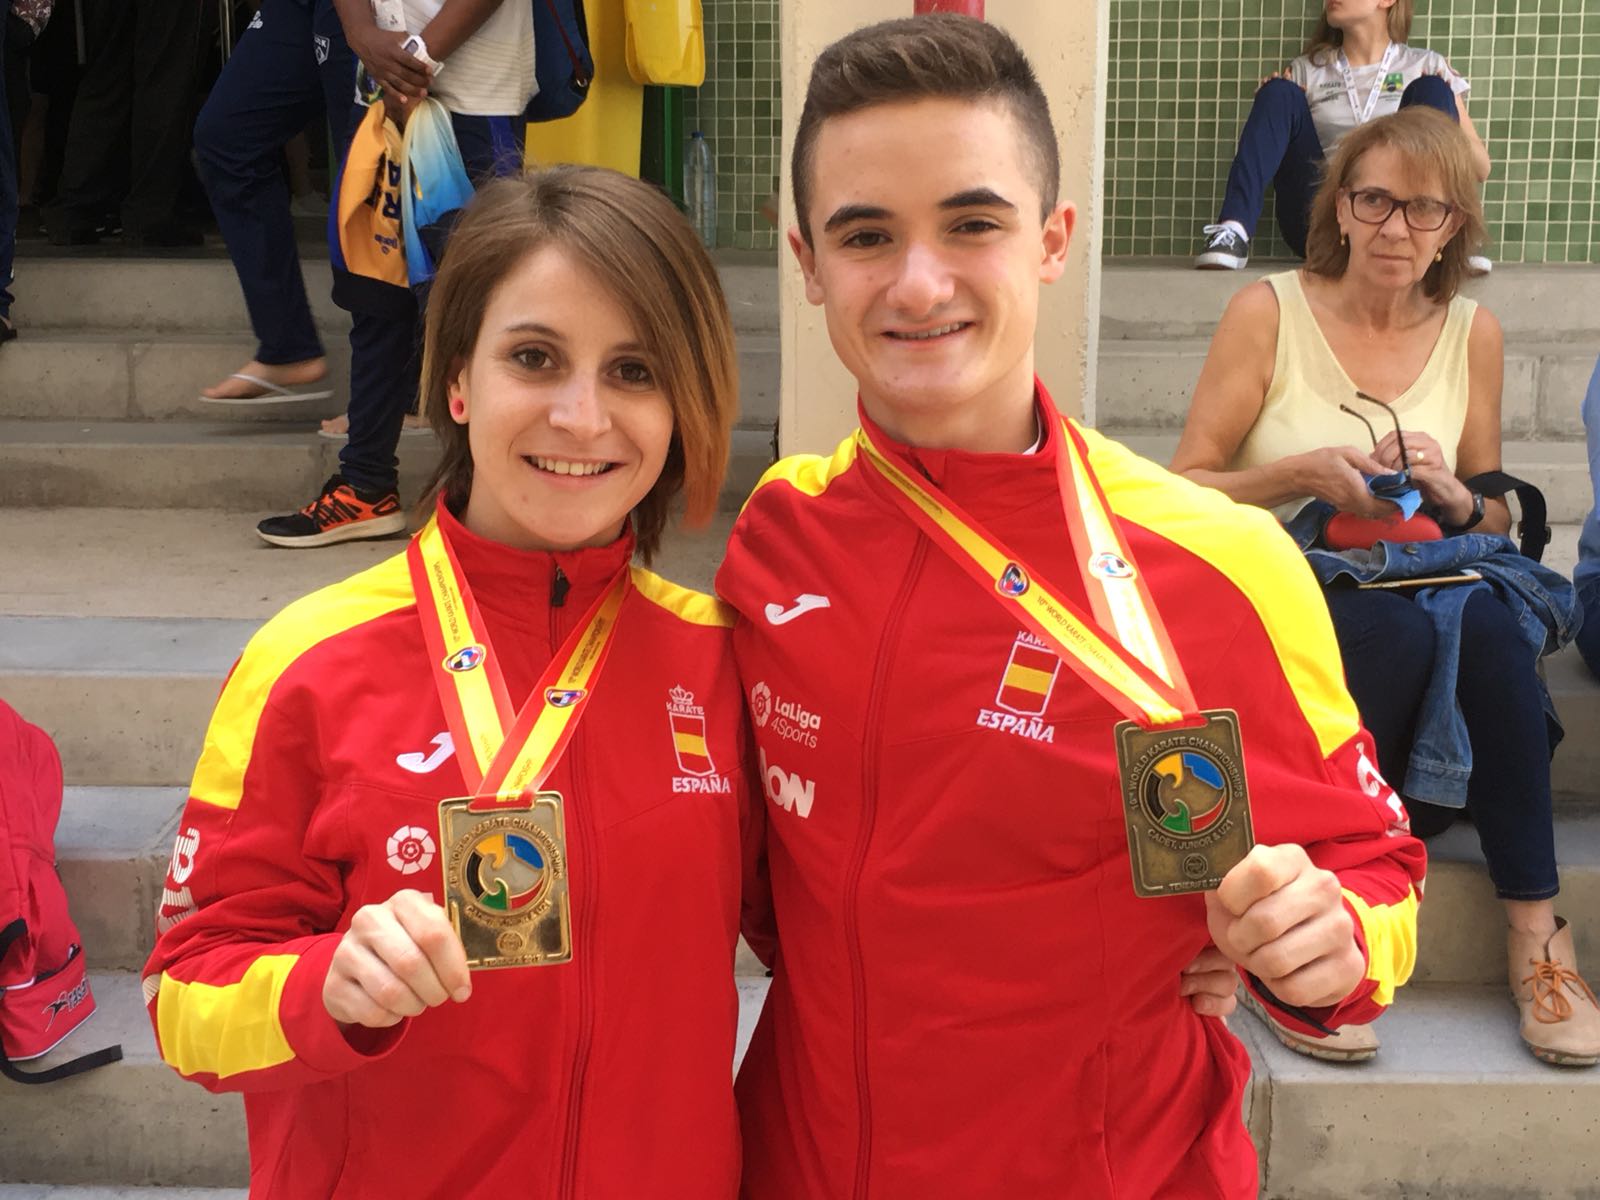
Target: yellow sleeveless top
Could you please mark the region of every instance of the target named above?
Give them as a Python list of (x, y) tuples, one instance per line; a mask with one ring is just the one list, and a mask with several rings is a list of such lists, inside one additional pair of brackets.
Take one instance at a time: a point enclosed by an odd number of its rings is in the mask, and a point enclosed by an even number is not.
[[(1296, 270), (1266, 276), (1278, 299), (1279, 319), (1274, 371), (1262, 410), (1227, 466), (1230, 471), (1262, 466), (1291, 455), (1327, 446), (1350, 445), (1369, 450), (1370, 438), (1362, 422), (1338, 409), (1342, 402), (1365, 415), (1380, 439), (1393, 429), (1393, 422), (1375, 405), (1354, 399), (1357, 387), (1336, 358), (1311, 311)], [(1399, 416), (1401, 428), (1425, 432), (1437, 439), (1452, 472), (1468, 403), (1468, 338), (1478, 303), (1458, 295), (1450, 303), (1444, 325), (1420, 376), (1388, 406)], [(1280, 520), (1294, 515), (1311, 497), (1297, 497), (1273, 509)]]

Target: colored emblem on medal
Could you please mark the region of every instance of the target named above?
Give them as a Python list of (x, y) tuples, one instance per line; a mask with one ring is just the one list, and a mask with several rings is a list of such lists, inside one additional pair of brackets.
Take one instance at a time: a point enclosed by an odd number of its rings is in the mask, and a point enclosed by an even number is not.
[(996, 581), (996, 589), (1000, 594), (1015, 598), (1022, 596), (1028, 590), (1030, 583), (1028, 576), (1021, 566), (1014, 562), (1009, 563)]
[(1228, 809), (1229, 789), (1223, 768), (1207, 754), (1197, 749), (1187, 749), (1167, 755), (1153, 763), (1141, 783), (1142, 800), (1150, 817), (1161, 829), (1179, 838), (1196, 837), (1211, 829)]
[(484, 908), (497, 913), (516, 912), (537, 901), (546, 889), (548, 880), (544, 856), (532, 840), (513, 832), (493, 831), (478, 839), (469, 850), (465, 872), (465, 881), (472, 898)]
[(560, 708), (567, 708), (578, 702), (586, 694), (585, 689), (571, 689), (549, 688), (545, 694), (546, 703), (553, 707)]
[(443, 661), (444, 668), (452, 672), (460, 673), (472, 670), (480, 666), (486, 657), (486, 649), (481, 644), (469, 644), (448, 655)]
[(1115, 552), (1106, 551), (1095, 554), (1089, 561), (1088, 567), (1092, 573), (1106, 579), (1132, 579), (1135, 574), (1134, 566)]
[(572, 958), (569, 881), (560, 795), (554, 792), (526, 793), (518, 805), (499, 805), (487, 812), (472, 812), (472, 798), (447, 799), (439, 804), (445, 906), (472, 969), (556, 964)]

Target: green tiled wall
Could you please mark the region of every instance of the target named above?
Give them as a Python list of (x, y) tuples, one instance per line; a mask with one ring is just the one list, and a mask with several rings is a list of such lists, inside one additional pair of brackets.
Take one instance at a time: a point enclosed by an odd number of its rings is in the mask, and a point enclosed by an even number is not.
[[(1313, 5), (1264, 0), (1112, 0), (1110, 25), (1105, 254), (1126, 256), (1190, 256), (1197, 252), (1201, 227), (1215, 219), (1237, 137), (1259, 79), (1298, 54), (1319, 10)], [(1409, 43), (1441, 51), (1473, 84), (1467, 106), (1495, 164), (1484, 194), (1492, 243), (1488, 252), (1497, 261), (1600, 262), (1600, 200), (1600, 0), (1420, 0)], [(1286, 256), (1272, 217), (1270, 192), (1255, 252)]]
[(701, 128), (716, 158), (718, 191), (718, 245), (747, 249), (771, 249), (777, 246), (777, 231), (758, 211), (775, 191), (781, 150), (780, 67), (778, 48), (779, 0), (702, 0), (706, 51), (706, 80), (702, 88), (685, 91), (685, 133)]

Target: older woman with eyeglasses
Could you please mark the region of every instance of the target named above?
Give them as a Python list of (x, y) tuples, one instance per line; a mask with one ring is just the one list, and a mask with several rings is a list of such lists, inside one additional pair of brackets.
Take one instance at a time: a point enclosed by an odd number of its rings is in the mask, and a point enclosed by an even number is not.
[[(1451, 121), (1429, 110), (1409, 110), (1365, 124), (1344, 138), (1313, 204), (1305, 267), (1250, 284), (1232, 299), (1215, 333), (1171, 469), (1243, 502), (1270, 508), (1299, 532), (1314, 526), (1324, 548), (1402, 542), (1417, 561), (1459, 561), (1467, 547), (1490, 555), (1485, 577), (1513, 587), (1471, 582), (1452, 587), (1324, 588), (1351, 690), (1378, 749), (1380, 770), (1407, 796), (1415, 831), (1424, 837), (1442, 831), (1466, 805), (1508, 919), (1509, 975), (1529, 1049), (1548, 1063), (1589, 1066), (1600, 1060), (1600, 1008), (1576, 969), (1572, 931), (1554, 909), (1558, 885), (1552, 821), (1546, 694), (1536, 672), (1538, 655), (1570, 636), (1569, 584), (1514, 554), (1502, 539), (1451, 535), (1507, 533), (1510, 510), (1463, 482), (1499, 468), (1503, 345), (1500, 324), (1488, 310), (1456, 293), (1468, 259), (1485, 235), (1470, 145)], [(1378, 1046), (1368, 1026), (1313, 1040), (1276, 1025), (1273, 1031), (1292, 1049), (1332, 1061), (1370, 1058)], [(1422, 732), (1439, 716), (1465, 728), (1464, 769), (1440, 761)], [(1562, 601), (1536, 617), (1516, 594), (1516, 580), (1533, 572), (1532, 594)], [(1402, 524), (1395, 501), (1413, 487), (1423, 510)], [(1455, 671), (1454, 695), (1429, 690), (1438, 671)], [(1443, 610), (1460, 623), (1441, 625)]]

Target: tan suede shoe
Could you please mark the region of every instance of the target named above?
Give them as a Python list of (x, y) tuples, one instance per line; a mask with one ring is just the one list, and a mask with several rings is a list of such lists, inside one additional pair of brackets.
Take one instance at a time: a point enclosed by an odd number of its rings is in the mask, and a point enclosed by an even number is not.
[(1560, 1066), (1594, 1066), (1600, 1059), (1600, 1006), (1592, 989), (1578, 974), (1572, 933), (1565, 919), (1557, 917), (1558, 931), (1541, 947), (1537, 939), (1511, 932), (1508, 936), (1512, 990), (1521, 1014), (1521, 1035), (1538, 1059)]
[(1348, 1025), (1341, 1027), (1330, 1036), (1320, 1036), (1301, 1032), (1281, 1024), (1271, 1015), (1271, 1011), (1247, 988), (1241, 986), (1238, 994), (1243, 1006), (1260, 1019), (1284, 1046), (1302, 1055), (1333, 1063), (1353, 1063), (1371, 1060), (1377, 1052), (1380, 1044), (1376, 1033), (1370, 1024)]

